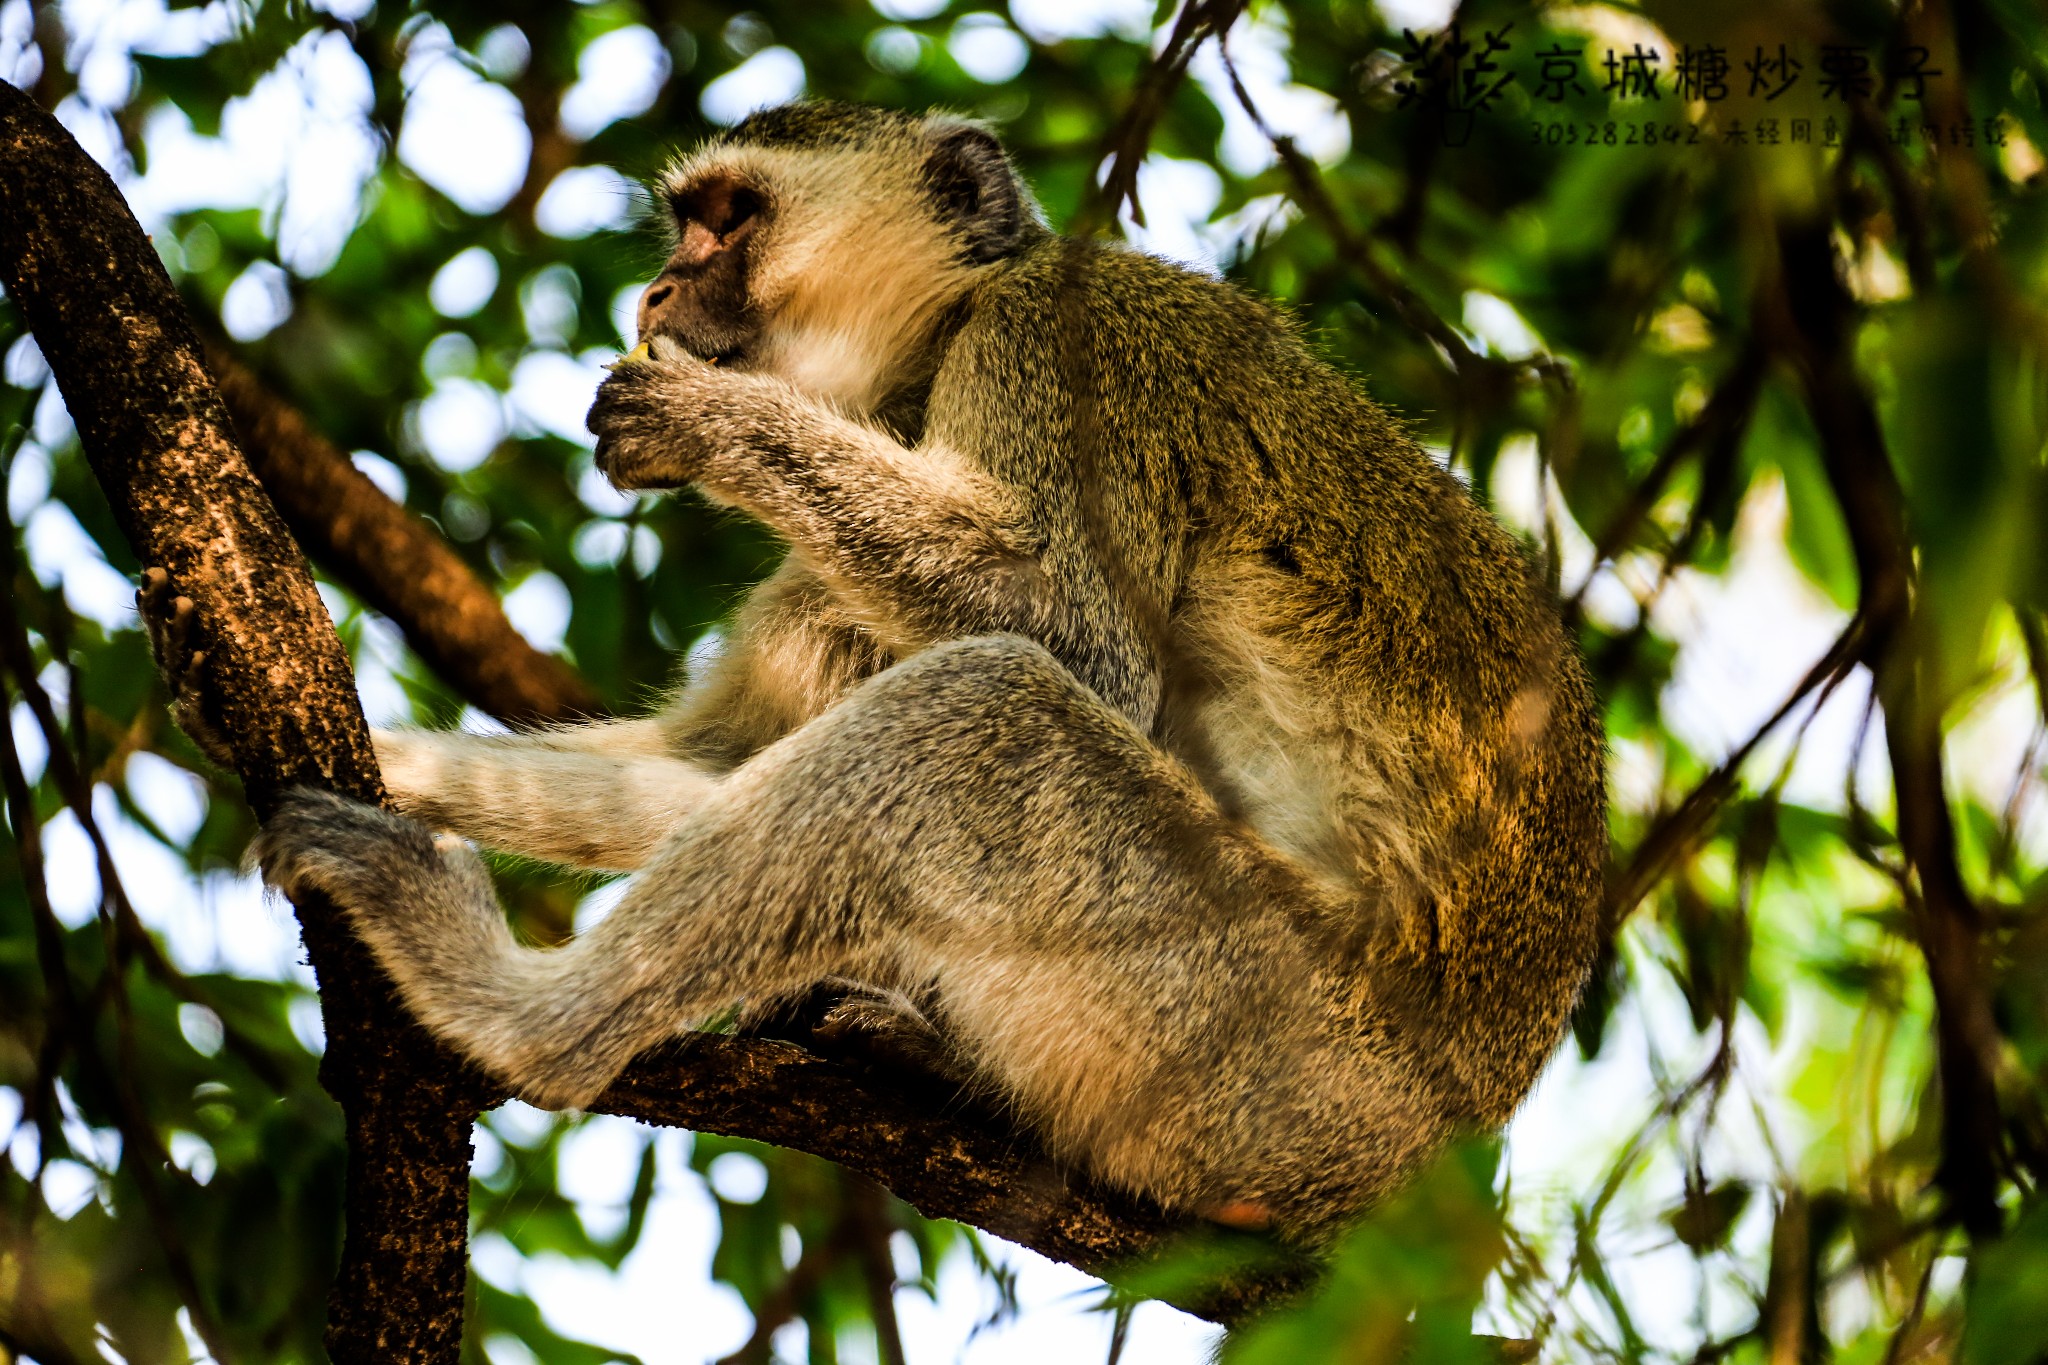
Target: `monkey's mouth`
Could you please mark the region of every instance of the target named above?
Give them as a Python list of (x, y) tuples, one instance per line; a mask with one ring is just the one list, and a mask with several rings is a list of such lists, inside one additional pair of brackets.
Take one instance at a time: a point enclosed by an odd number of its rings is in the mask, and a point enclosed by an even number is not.
[(671, 330), (660, 333), (677, 349), (703, 362), (723, 368), (740, 365), (752, 357), (755, 338), (734, 328), (722, 327), (714, 329), (707, 328), (694, 334), (686, 330)]
[(670, 331), (662, 331), (642, 339), (641, 345), (654, 359), (680, 359), (686, 356), (701, 362), (720, 367), (736, 366), (746, 358), (747, 348), (743, 341), (723, 348), (700, 341), (694, 341)]

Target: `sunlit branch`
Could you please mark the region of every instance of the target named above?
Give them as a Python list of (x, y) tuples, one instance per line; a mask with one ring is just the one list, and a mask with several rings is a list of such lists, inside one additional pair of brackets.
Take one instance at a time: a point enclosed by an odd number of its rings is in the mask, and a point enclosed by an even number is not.
[[(191, 598), (207, 661), (207, 678), (246, 790), (260, 813), (292, 783), (317, 783), (369, 801), (384, 795), (345, 655), (298, 551), (235, 447), (230, 422), (203, 364), (202, 349), (153, 248), (107, 175), (54, 119), (13, 88), (0, 85), (0, 280), (34, 334), (73, 416), (84, 454), (140, 562), (164, 567), (177, 591)], [(297, 905), (308, 954), (320, 979), (328, 1045), (320, 1075), (341, 1102), (349, 1133), (345, 1240), (326, 1338), (340, 1365), (377, 1360), (453, 1361), (460, 1349), (470, 1125), (485, 1088), (412, 1022), (330, 904), (310, 898)]]
[(212, 344), (206, 355), (248, 461), (299, 543), (342, 582), (400, 627), (412, 649), (452, 687), (480, 709), (510, 724), (560, 722), (600, 715), (605, 709), (587, 684), (563, 660), (538, 650), (512, 627), (498, 598), (432, 529), (384, 493), (292, 406), (269, 389), (223, 346)]

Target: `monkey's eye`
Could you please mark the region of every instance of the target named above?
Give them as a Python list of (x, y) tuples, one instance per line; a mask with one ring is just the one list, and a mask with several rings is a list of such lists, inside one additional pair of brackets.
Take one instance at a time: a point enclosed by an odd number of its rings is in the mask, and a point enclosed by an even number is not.
[(760, 212), (765, 202), (760, 193), (729, 176), (719, 176), (699, 182), (671, 198), (671, 206), (679, 226), (686, 230), (692, 224), (699, 224), (717, 238), (726, 238), (744, 226)]

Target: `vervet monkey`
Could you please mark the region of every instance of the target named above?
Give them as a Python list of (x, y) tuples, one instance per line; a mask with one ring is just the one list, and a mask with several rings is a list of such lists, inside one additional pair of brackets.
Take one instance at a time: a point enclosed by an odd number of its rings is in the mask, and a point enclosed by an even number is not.
[[(1504, 1124), (1552, 1052), (1593, 957), (1604, 838), (1603, 741), (1589, 685), (1545, 591), (1514, 540), (1385, 413), (1312, 353), (1290, 321), (1230, 285), (1130, 249), (1054, 236), (990, 133), (963, 120), (812, 102), (758, 112), (674, 164), (660, 183), (677, 245), (639, 304), (638, 331), (652, 353), (615, 368), (588, 414), (599, 467), (622, 489), (697, 488), (786, 538), (788, 559), (745, 600), (723, 654), (656, 716), (508, 737), (382, 731), (376, 751), (402, 817), (308, 790), (268, 824), (259, 847), (266, 877), (289, 893), (313, 885), (340, 902), (426, 1024), (537, 1105), (590, 1102), (639, 1050), (743, 1003), (786, 998), (825, 978), (862, 983), (1069, 1162), (1164, 1205), (1317, 1243), (1460, 1132)], [(539, 951), (514, 941), (476, 853), (430, 829), (555, 862), (638, 871), (614, 911), (567, 946)]]

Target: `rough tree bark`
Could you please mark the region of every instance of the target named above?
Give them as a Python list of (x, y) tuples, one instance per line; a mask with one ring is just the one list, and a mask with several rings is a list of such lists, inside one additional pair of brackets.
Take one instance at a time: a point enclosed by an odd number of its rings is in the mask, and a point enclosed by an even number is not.
[[(252, 807), (264, 815), (287, 785), (312, 782), (369, 802), (384, 798), (348, 664), (299, 552), (243, 457), (196, 335), (155, 253), (112, 182), (55, 120), (17, 90), (0, 83), (0, 277), (41, 346), (118, 522), (143, 563), (164, 566), (176, 591), (192, 599), (207, 678)], [(643, 1055), (595, 1107), (653, 1122), (754, 1138), (825, 1156), (875, 1179), (927, 1214), (966, 1221), (1097, 1274), (1156, 1257), (1181, 1224), (1054, 1167), (1028, 1138), (918, 1081), (814, 1056), (785, 1042), (698, 1036)], [(347, 1116), (349, 1155), (343, 1257), (330, 1302), (328, 1347), (336, 1361), (455, 1362), (460, 1354), (470, 1130), (478, 1111), (501, 1097), (498, 1088), (450, 1055), (412, 1022), (329, 904), (309, 899), (295, 907), (320, 987), (329, 1044), (320, 1076)], [(1191, 1292), (1179, 1306), (1226, 1323), (1301, 1287), (1307, 1268), (1285, 1261)]]
[[(112, 182), (57, 122), (16, 89), (0, 84), (0, 276), (43, 350), (117, 521), (142, 562), (165, 568), (176, 591), (193, 600), (197, 640), (210, 659), (208, 682), (252, 806), (263, 815), (288, 785), (312, 782), (370, 802), (384, 795), (347, 661), (301, 556), (239, 454), (197, 338), (159, 261)], [(330, 1309), (328, 1349), (340, 1361), (456, 1360), (460, 1345), (471, 1124), (491, 1089), (413, 1023), (330, 904), (309, 899), (296, 907), (320, 993), (328, 1042), (320, 1076), (345, 1113), (348, 1143), (345, 1243)]]

